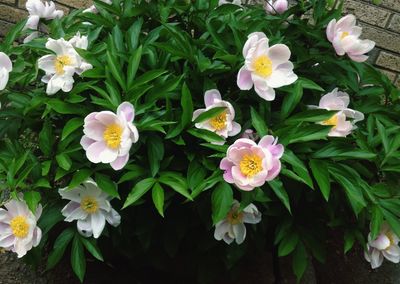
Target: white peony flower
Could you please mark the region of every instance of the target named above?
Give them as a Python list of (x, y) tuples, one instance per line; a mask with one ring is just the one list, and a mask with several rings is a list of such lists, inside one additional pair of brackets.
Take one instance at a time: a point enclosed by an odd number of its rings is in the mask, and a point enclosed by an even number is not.
[(9, 74), (12, 70), (13, 67), (10, 59), (5, 53), (1, 52), (0, 53), (0, 91), (5, 89), (9, 79)]
[[(95, 5), (93, 5), (83, 11), (83, 13), (92, 13), (97, 14), (98, 12), (97, 7), (96, 9)], [(100, 0), (103, 2), (109, 5), (113, 4), (112, 3), (112, 1), (110, 0)]]
[(371, 263), (372, 269), (378, 268), (383, 262), (384, 257), (391, 262), (396, 263), (400, 263), (400, 249), (398, 245), (400, 239), (396, 235), (390, 228), (387, 223), (384, 223), (381, 228), (380, 232), (376, 239), (372, 240), (371, 237), (371, 232), (368, 236), (367, 250), (364, 254), (366, 260)]
[(61, 90), (65, 92), (71, 91), (74, 81), (73, 77), (74, 73), (80, 74), (85, 71), (92, 68), (92, 66), (83, 60), (74, 48), (74, 45), (85, 46), (87, 47), (87, 38), (83, 36), (82, 38), (79, 33), (69, 42), (65, 41), (63, 38), (56, 40), (49, 38), (46, 44), (46, 48), (53, 51), (56, 55), (48, 55), (41, 57), (38, 61), (39, 68), (45, 71), (46, 75), (42, 79), (43, 82), (47, 84), (46, 94), (52, 95)]
[(17, 253), (19, 258), (24, 256), (30, 249), (39, 245), (42, 235), (41, 229), (37, 226), (37, 222), (41, 215), (42, 211), (42, 206), (39, 204), (36, 210), (35, 214), (32, 213), (25, 202), (17, 200), (11, 200), (4, 205), (7, 210), (0, 208), (0, 246), (7, 250)]
[(110, 201), (113, 197), (102, 191), (92, 179), (88, 179), (83, 184), (71, 189), (67, 188), (59, 189), (59, 193), (62, 197), (62, 199), (70, 200), (70, 202), (63, 208), (61, 213), (65, 218), (65, 222), (71, 222), (77, 220), (77, 227), (79, 232), (84, 236), (89, 237), (93, 235), (95, 239), (100, 236), (105, 226), (106, 221), (112, 226), (116, 227), (120, 224), (121, 218), (119, 214), (111, 207)]
[(255, 224), (259, 223), (261, 220), (261, 214), (258, 210), (254, 204), (250, 204), (245, 208), (241, 212), (239, 209), (240, 205), (238, 201), (234, 200), (232, 207), (225, 219), (217, 223), (215, 227), (214, 238), (219, 241), (224, 240), (226, 244), (231, 244), (235, 240), (237, 244), (241, 244), (245, 240), (246, 234), (246, 228), (244, 223)]
[(269, 44), (269, 40), (263, 32), (256, 32), (249, 35), (247, 40), (243, 48), (243, 56), (245, 59), (245, 64), (239, 71), (237, 78), (237, 85), (242, 90), (249, 90), (254, 86), (255, 92), (262, 98), (268, 101), (273, 101), (275, 98), (275, 89), (284, 86), (289, 85), (296, 81), (298, 77), (293, 71), (294, 65), (289, 61), (291, 54), (289, 48), (283, 44), (277, 44), (270, 47)]
[(214, 108), (221, 107), (225, 107), (226, 110), (212, 118), (202, 122), (195, 124), (195, 128), (204, 129), (214, 132), (225, 139), (229, 136), (235, 136), (241, 131), (241, 127), (238, 123), (234, 121), (235, 116), (235, 112), (233, 106), (229, 102), (222, 100), (220, 92), (216, 89), (205, 91), (204, 100), (206, 108), (204, 109), (199, 109), (194, 111), (192, 121), (194, 121), (198, 116), (207, 111)]
[[(349, 108), (348, 107), (350, 100), (348, 93), (338, 91), (337, 87), (333, 91), (325, 95), (320, 99), (319, 106), (309, 106), (310, 108), (315, 109), (325, 109), (329, 111), (333, 110), (337, 110), (337, 113), (327, 120), (321, 122), (320, 124), (324, 125), (328, 125), (333, 126), (327, 136), (336, 137), (345, 137), (350, 134), (353, 130), (357, 129), (355, 123), (364, 119), (364, 115), (360, 112)], [(347, 117), (353, 119), (352, 121), (346, 121)]]
[[(33, 30), (37, 30), (40, 19), (51, 20), (49, 19), (61, 18), (65, 13), (61, 10), (57, 10), (53, 1), (43, 3), (41, 0), (28, 0), (26, 3), (26, 8), (29, 12), (29, 16), (26, 24), (25, 25), (24, 30), (29, 29)], [(24, 44), (38, 37), (39, 33), (37, 32), (32, 32), (28, 37), (24, 39)]]

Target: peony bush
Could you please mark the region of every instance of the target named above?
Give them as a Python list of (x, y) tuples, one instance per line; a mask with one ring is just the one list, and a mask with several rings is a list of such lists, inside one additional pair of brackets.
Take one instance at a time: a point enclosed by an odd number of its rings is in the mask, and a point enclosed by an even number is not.
[(344, 254), (354, 246), (361, 246), (372, 268), (378, 268), (384, 260), (399, 263), (400, 209), (399, 189), (400, 155), (400, 91), (366, 60), (375, 43), (365, 38), (353, 15), (341, 16), (341, 0), (335, 8), (326, 0), (300, 1), (291, 7), (285, 0), (269, 1), (265, 6), (226, 1), (191, 1), (95, 0), (93, 6), (64, 15), (51, 1), (27, 0), (29, 17), (12, 28), (0, 45), (0, 184), (2, 208), (0, 212), (0, 246), (35, 264), (45, 262), (50, 270), (64, 258), (70, 258), (72, 268), (80, 281), (84, 281), (87, 259), (97, 259), (118, 268), (122, 263), (140, 276), (140, 269), (147, 267), (184, 279), (205, 283), (216, 281), (223, 275), (231, 279), (247, 259), (256, 257), (263, 251), (282, 257), (290, 255), (294, 274), (300, 280), (310, 260), (325, 261), (327, 246), (334, 235), (342, 235)]

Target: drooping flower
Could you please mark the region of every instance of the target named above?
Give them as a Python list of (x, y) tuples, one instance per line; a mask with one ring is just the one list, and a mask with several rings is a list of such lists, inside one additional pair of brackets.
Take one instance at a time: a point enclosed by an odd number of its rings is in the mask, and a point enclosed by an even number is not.
[[(327, 136), (336, 137), (345, 137), (351, 133), (352, 131), (356, 129), (355, 123), (364, 119), (364, 115), (360, 112), (349, 108), (348, 107), (350, 100), (348, 93), (338, 91), (337, 87), (333, 91), (325, 95), (320, 99), (319, 106), (308, 106), (311, 108), (325, 109), (331, 111), (337, 110), (337, 113), (327, 120), (320, 122), (320, 124), (324, 125), (328, 125), (333, 126)], [(346, 121), (347, 117), (353, 119), (352, 121)]]
[(291, 53), (288, 47), (283, 44), (277, 44), (269, 47), (269, 40), (263, 32), (256, 32), (249, 35), (243, 49), (243, 56), (245, 59), (245, 64), (239, 71), (237, 78), (237, 85), (242, 90), (250, 90), (253, 86), (257, 94), (262, 98), (268, 101), (273, 101), (275, 98), (275, 89), (287, 85), (289, 85), (296, 81), (298, 77), (293, 71), (293, 64), (289, 60)]
[(137, 129), (133, 124), (135, 113), (133, 105), (128, 102), (124, 102), (117, 108), (117, 114), (109, 111), (93, 112), (86, 117), (84, 123), (84, 135), (80, 142), (86, 153), (87, 158), (94, 163), (109, 163), (114, 170), (120, 170), (125, 166), (129, 158), (129, 152), (132, 144), (137, 142), (139, 137)]
[(231, 209), (228, 213), (225, 219), (217, 223), (215, 227), (214, 238), (219, 241), (224, 240), (226, 244), (231, 244), (235, 240), (237, 244), (241, 244), (245, 240), (246, 234), (246, 230), (245, 223), (254, 224), (258, 224), (261, 220), (261, 214), (258, 210), (254, 204), (250, 204), (242, 210), (240, 210), (240, 205), (238, 201), (234, 199)]
[(226, 4), (232, 4), (240, 6), (242, 5), (242, 1), (240, 0), (234, 0), (230, 1), (224, 0), (219, 0), (218, 5), (220, 6)]
[[(83, 60), (79, 54), (75, 51), (74, 45), (78, 43), (82, 46), (85, 41), (87, 46), (87, 37), (81, 37), (79, 33), (69, 42), (63, 39), (63, 38), (56, 40), (49, 38), (46, 44), (46, 48), (54, 52), (56, 54), (42, 56), (38, 61), (39, 68), (45, 71), (46, 75), (42, 79), (43, 82), (47, 84), (46, 94), (50, 95), (54, 94), (60, 90), (67, 92), (71, 91), (73, 86), (74, 81), (73, 76), (75, 73), (80, 74), (84, 71), (92, 68), (92, 66)], [(76, 37), (79, 37), (79, 42)]]
[(265, 182), (273, 179), (279, 174), (281, 167), (280, 159), (283, 155), (284, 149), (283, 145), (277, 143), (277, 139), (269, 135), (265, 135), (257, 144), (252, 140), (245, 138), (241, 138), (237, 140), (228, 148), (226, 157), (221, 160), (220, 165), (220, 169), (225, 171), (223, 176), (225, 181), (229, 183), (234, 184), (239, 188), (246, 191), (250, 191), (257, 187), (262, 186)]
[[(51, 20), (49, 19), (61, 18), (65, 13), (61, 10), (57, 10), (53, 1), (43, 3), (41, 0), (28, 0), (26, 3), (26, 8), (29, 12), (29, 16), (24, 28), (24, 30), (29, 29), (37, 31), (40, 19)], [(38, 32), (34, 32), (24, 39), (25, 44), (33, 39), (38, 37)]]
[[(98, 11), (95, 5), (93, 5), (83, 11), (83, 13), (92, 13), (97, 14), (98, 12)], [(110, 0), (100, 0), (103, 2), (106, 4), (107, 4), (111, 5), (112, 3), (112, 1)]]
[(12, 70), (13, 67), (10, 59), (5, 53), (1, 52), (0, 53), (0, 91), (4, 90), (8, 82), (9, 78), (9, 74)]
[(194, 121), (198, 116), (207, 111), (214, 108), (220, 107), (224, 107), (225, 110), (214, 117), (205, 121), (201, 122), (195, 124), (195, 127), (208, 130), (214, 132), (225, 139), (229, 136), (233, 136), (237, 135), (241, 131), (241, 127), (238, 123), (234, 121), (235, 116), (235, 112), (233, 106), (229, 102), (222, 100), (220, 92), (215, 89), (205, 91), (204, 100), (206, 108), (204, 109), (199, 109), (194, 111), (192, 120)]
[(288, 10), (288, 1), (286, 0), (268, 0), (266, 4), (266, 9), (269, 13), (274, 14), (279, 13), (277, 14), (281, 14)]
[(4, 205), (5, 209), (0, 208), (0, 246), (6, 250), (17, 253), (19, 258), (24, 256), (31, 249), (39, 245), (42, 235), (41, 229), (37, 226), (37, 222), (41, 215), (42, 211), (42, 206), (39, 204), (34, 215), (30, 210), (24, 201), (14, 200), (10, 200)]
[(116, 227), (120, 224), (121, 218), (117, 211), (114, 210), (111, 206), (110, 201), (113, 197), (102, 191), (92, 179), (88, 179), (80, 185), (73, 189), (65, 188), (59, 189), (59, 193), (62, 197), (62, 199), (70, 200), (70, 202), (63, 208), (61, 212), (64, 217), (66, 222), (71, 222), (77, 220), (77, 227), (79, 232), (84, 236), (89, 237), (93, 235), (94, 238), (98, 238), (101, 234), (107, 221), (112, 226)]
[(400, 249), (398, 245), (399, 239), (397, 235), (390, 228), (387, 223), (383, 223), (381, 227), (379, 235), (373, 241), (371, 238), (371, 232), (368, 236), (367, 251), (364, 252), (365, 259), (371, 263), (372, 269), (378, 268), (383, 262), (384, 258), (394, 263), (400, 263)]
[(368, 58), (368, 56), (364, 54), (367, 53), (373, 49), (375, 45), (375, 42), (368, 40), (363, 40), (359, 38), (362, 32), (362, 28), (356, 25), (356, 20), (355, 16), (350, 14), (342, 18), (336, 22), (336, 19), (331, 20), (326, 29), (326, 33), (328, 40), (332, 43), (337, 55), (342, 56), (346, 54), (354, 61), (359, 62), (365, 62)]

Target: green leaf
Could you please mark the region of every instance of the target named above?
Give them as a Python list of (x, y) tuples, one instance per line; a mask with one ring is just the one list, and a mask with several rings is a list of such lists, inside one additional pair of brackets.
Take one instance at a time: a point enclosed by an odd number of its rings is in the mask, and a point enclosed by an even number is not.
[(69, 189), (72, 189), (76, 187), (86, 180), (88, 179), (92, 172), (92, 170), (88, 169), (80, 169), (75, 172), (68, 186)]
[(289, 212), (291, 213), (290, 203), (289, 201), (289, 197), (286, 191), (283, 186), (283, 184), (281, 181), (274, 179), (276, 180), (269, 181), (268, 183), (276, 195), (282, 202)]
[(83, 125), (83, 120), (80, 118), (73, 118), (66, 123), (63, 129), (61, 137), (61, 141), (62, 141), (66, 138), (74, 131)]
[(281, 118), (283, 119), (287, 117), (293, 111), (300, 101), (303, 95), (303, 89), (302, 85), (300, 81), (297, 81), (293, 87), (293, 91), (284, 97), (281, 109)]
[(381, 139), (382, 143), (383, 144), (385, 153), (388, 153), (389, 149), (389, 145), (388, 136), (385, 128), (382, 124), (378, 119), (376, 119), (376, 123), (378, 131), (378, 133)]
[(60, 154), (56, 156), (56, 160), (59, 166), (63, 169), (67, 171), (71, 168), (72, 162), (70, 158), (67, 154)]
[(309, 79), (303, 77), (298, 79), (298, 82), (300, 82), (301, 86), (305, 89), (315, 90), (323, 92), (325, 91), (324, 89), (313, 81)]
[(203, 165), (199, 163), (196, 159), (193, 159), (190, 163), (188, 169), (187, 177), (189, 189), (193, 190), (198, 186), (203, 183), (207, 172)]
[(108, 64), (107, 66), (110, 68), (111, 73), (117, 81), (123, 90), (126, 90), (126, 84), (125, 79), (122, 72), (121, 73), (122, 68), (115, 57), (108, 51), (107, 50), (106, 56)]
[(34, 213), (36, 212), (37, 205), (38, 205), (41, 199), (41, 196), (39, 192), (33, 191), (28, 191), (24, 193), (24, 199), (28, 206), (30, 210)]
[(196, 137), (204, 140), (208, 142), (221, 142), (225, 141), (225, 139), (217, 134), (213, 132), (203, 129), (191, 129), (187, 130), (188, 133)]
[(374, 240), (378, 235), (381, 228), (381, 226), (383, 222), (383, 215), (381, 210), (378, 205), (373, 205), (371, 209), (371, 223), (370, 227), (371, 231), (371, 239)]
[(39, 134), (39, 146), (44, 155), (49, 156), (50, 156), (54, 142), (54, 137), (52, 128), (51, 124), (49, 120), (46, 120), (43, 125), (43, 127), (40, 133)]
[(313, 183), (307, 168), (305, 164), (291, 151), (287, 149), (286, 148), (282, 157), (282, 160), (292, 165), (294, 172), (301, 177), (304, 181), (310, 188), (314, 189)]
[(164, 190), (161, 185), (157, 182), (158, 183), (155, 183), (152, 189), (152, 199), (155, 206), (159, 214), (163, 217), (164, 217)]
[(293, 124), (297, 124), (303, 122), (321, 122), (330, 118), (338, 112), (336, 111), (329, 111), (322, 109), (310, 109), (305, 111), (297, 113), (294, 115), (288, 118), (283, 122), (288, 125)]
[(279, 245), (278, 248), (278, 256), (281, 257), (289, 255), (296, 247), (298, 243), (299, 239), (299, 237), (297, 233), (295, 232), (289, 232), (282, 240)]
[(293, 253), (292, 266), (293, 271), (296, 276), (298, 284), (301, 279), (306, 269), (308, 264), (307, 253), (305, 247), (302, 242), (298, 242), (296, 248)]
[(355, 148), (354, 145), (347, 143), (330, 143), (312, 154), (312, 157), (321, 159), (326, 158), (339, 158), (337, 157), (347, 158), (371, 160), (375, 158), (376, 154), (371, 152)]
[(75, 234), (75, 230), (73, 228), (69, 227), (64, 230), (56, 239), (54, 244), (53, 249), (49, 254), (48, 258), (47, 259), (47, 263), (46, 270), (50, 270), (51, 269), (61, 260), (68, 245), (71, 241)]
[(259, 136), (262, 137), (268, 134), (268, 129), (264, 119), (263, 119), (253, 107), (251, 107), (251, 118), (252, 124), (256, 131)]
[(286, 144), (291, 144), (295, 143), (312, 141), (317, 140), (326, 140), (328, 134), (330, 130), (330, 127), (328, 127), (320, 125), (306, 125), (308, 126), (303, 126), (299, 128), (294, 131), (289, 133), (288, 137), (283, 137), (283, 139), (281, 139), (281, 142), (286, 141), (289, 137), (289, 142)]
[(162, 173), (159, 179), (159, 182), (164, 184), (170, 187), (175, 191), (190, 200), (193, 200), (188, 190), (188, 185), (186, 179), (181, 175), (176, 173), (170, 172), (165, 172), (163, 173)]
[(79, 279), (82, 284), (83, 282), (86, 270), (86, 258), (85, 258), (83, 246), (80, 240), (80, 237), (76, 232), (72, 243), (71, 256), (71, 261), (72, 269)]
[(48, 204), (43, 210), (42, 216), (41, 217), (38, 222), (38, 226), (42, 229), (42, 234), (44, 235), (48, 233), (56, 224), (64, 219), (63, 215), (61, 213), (61, 209), (63, 208), (55, 207), (50, 207)]
[(226, 107), (216, 107), (209, 109), (209, 110), (202, 113), (192, 122), (196, 123), (200, 123), (204, 121), (208, 120), (215, 117), (220, 114), (226, 110)]
[(91, 238), (92, 239), (88, 239), (81, 237), (81, 241), (86, 249), (91, 253), (93, 257), (94, 257), (100, 261), (104, 261), (103, 257), (100, 250), (97, 245), (95, 240)]
[(329, 172), (327, 168), (327, 164), (324, 162), (319, 160), (315, 160), (311, 159), (309, 163), (312, 173), (320, 189), (322, 194), (326, 201), (330, 200), (329, 199), (330, 191), (331, 188), (330, 185)]
[(353, 232), (353, 231), (346, 230), (344, 236), (344, 251), (345, 255), (353, 246), (355, 241), (355, 236)]
[(99, 188), (106, 193), (112, 197), (114, 197), (120, 199), (118, 191), (118, 188), (115, 182), (112, 181), (108, 176), (98, 173), (96, 173), (95, 178), (95, 180)]
[(155, 182), (155, 178), (148, 178), (143, 180), (142, 180), (135, 185), (128, 196), (124, 204), (123, 209), (129, 206), (138, 200), (153, 186)]
[(127, 80), (128, 90), (132, 88), (133, 87), (133, 83), (141, 60), (142, 54), (142, 46), (141, 46), (133, 52), (129, 59), (128, 67)]
[(382, 212), (384, 217), (390, 226), (394, 233), (398, 236), (400, 236), (400, 222), (399, 218), (386, 209), (382, 208)]
[(151, 174), (154, 178), (155, 177), (159, 170), (161, 161), (163, 159), (164, 155), (164, 147), (163, 140), (157, 135), (152, 135), (148, 137), (147, 142), (147, 151)]
[(213, 191), (211, 196), (212, 212), (212, 217), (213, 223), (214, 225), (220, 221), (225, 218), (231, 208), (233, 201), (233, 192), (231, 187), (228, 183), (224, 182), (220, 182)]
[(189, 89), (186, 84), (185, 82), (182, 87), (181, 101), (182, 111), (183, 109), (181, 120), (182, 126), (185, 127), (191, 123), (193, 114), (193, 106), (192, 97)]

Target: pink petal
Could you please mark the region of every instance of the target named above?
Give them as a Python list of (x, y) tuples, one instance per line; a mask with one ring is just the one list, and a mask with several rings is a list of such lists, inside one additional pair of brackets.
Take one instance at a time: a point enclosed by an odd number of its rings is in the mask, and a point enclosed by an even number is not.
[(291, 53), (289, 49), (286, 45), (282, 44), (276, 44), (269, 48), (268, 52), (268, 56), (272, 62), (273, 66), (277, 66), (283, 63), (285, 63), (290, 59)]
[(337, 19), (332, 19), (329, 23), (327, 27), (326, 32), (327, 37), (330, 42), (334, 42), (333, 41), (335, 37), (336, 20)]
[(368, 58), (370, 56), (362, 55), (349, 55), (351, 54), (347, 55), (351, 58), (350, 59), (356, 62), (365, 62)]
[(6, 69), (9, 72), (13, 71), (12, 70), (12, 63), (10, 59), (5, 53), (1, 52), (0, 53), (0, 68), (2, 67)]
[(339, 20), (336, 25), (336, 31), (340, 30), (343, 31), (351, 30), (356, 24), (356, 18), (354, 15), (350, 14), (349, 14)]
[(267, 174), (266, 181), (268, 181), (273, 180), (280, 172), (281, 168), (281, 164), (280, 160), (274, 158), (273, 160), (272, 158), (272, 167), (268, 172), (268, 176)]
[(251, 72), (247, 70), (245, 66), (244, 66), (239, 70), (237, 78), (237, 84), (240, 90), (249, 90), (253, 87), (253, 83), (252, 79)]
[(118, 157), (117, 159), (110, 163), (111, 167), (115, 170), (121, 170), (127, 163), (129, 159), (129, 154), (126, 154), (126, 155)]
[(104, 138), (104, 133), (106, 129), (106, 126), (98, 121), (99, 120), (94, 120), (87, 122), (84, 126), (83, 133), (89, 138), (96, 141), (102, 141)]
[(205, 112), (205, 109), (198, 109), (193, 112), (192, 121), (194, 121), (198, 116), (204, 112)]
[(233, 130), (229, 131), (228, 136), (234, 136), (238, 134), (239, 132), (240, 134), (241, 128), (240, 124), (237, 124), (239, 123), (233, 121), (232, 124), (232, 129)]
[(96, 142), (95, 140), (91, 139), (85, 135), (83, 136), (82, 137), (80, 143), (83, 149), (86, 150), (87, 150), (88, 147), (92, 144)]
[(204, 98), (205, 106), (208, 107), (213, 105), (215, 101), (215, 100), (220, 101), (222, 100), (220, 92), (216, 89), (212, 89), (205, 92)]
[(118, 117), (123, 116), (124, 120), (128, 122), (132, 122), (134, 120), (135, 114), (134, 106), (130, 103), (128, 102), (124, 102), (118, 106), (117, 113)]
[(114, 124), (119, 122), (117, 115), (116, 116), (113, 112), (107, 111), (102, 111), (98, 113), (97, 113), (95, 117), (96, 119), (97, 120), (103, 124), (103, 125), (107, 126), (111, 124)]
[(288, 1), (286, 0), (277, 0), (274, 5), (274, 7), (277, 12), (277, 13), (281, 14), (285, 12), (288, 8)]
[(107, 147), (104, 141), (99, 141), (92, 144), (87, 148), (86, 153), (87, 158), (93, 163), (100, 163), (101, 161), (100, 155)]

